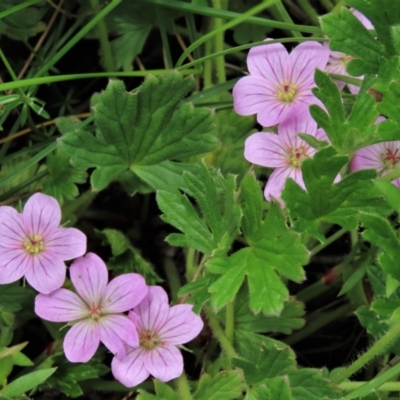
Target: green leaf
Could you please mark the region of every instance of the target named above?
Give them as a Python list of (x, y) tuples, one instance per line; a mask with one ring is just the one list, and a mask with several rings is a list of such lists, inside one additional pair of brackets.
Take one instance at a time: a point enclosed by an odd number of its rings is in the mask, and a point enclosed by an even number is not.
[(393, 3), (389, 0), (376, 0), (372, 1), (358, 0), (348, 0), (347, 2), (349, 6), (354, 7), (367, 17), (372, 23), (379, 39), (379, 43), (381, 43), (385, 46), (387, 54), (395, 54), (395, 50), (391, 31), (391, 27), (400, 23), (400, 9), (397, 7), (393, 7)]
[(321, 23), (323, 30), (330, 38), (330, 49), (354, 56), (360, 64), (359, 73), (377, 73), (379, 68), (379, 59), (386, 54), (385, 48), (383, 44), (375, 39), (374, 37), (352, 13), (347, 8), (343, 7), (341, 13), (340, 17), (331, 13), (321, 18)]
[(194, 107), (180, 100), (193, 88), (193, 79), (182, 77), (178, 72), (172, 72), (160, 77), (149, 76), (139, 89), (133, 92), (126, 92), (122, 81), (111, 81), (104, 92), (99, 97), (99, 102), (95, 108), (95, 120), (99, 130), (97, 137), (85, 131), (72, 132), (63, 136), (60, 140), (61, 150), (71, 157), (73, 165), (96, 168), (91, 177), (92, 186), (96, 190), (101, 190), (124, 170), (129, 169), (136, 173), (143, 167), (159, 164), (167, 160), (176, 160), (207, 152), (215, 148), (216, 141), (213, 135), (212, 115), (209, 110)]
[(233, 360), (234, 365), (242, 369), (244, 373), (245, 380), (248, 386), (254, 385), (266, 379), (286, 374), (290, 371), (296, 369), (295, 354), (290, 348), (281, 349), (273, 348), (267, 348), (263, 346), (258, 349), (251, 349), (250, 358), (247, 359), (237, 358)]
[(18, 378), (10, 383), (2, 390), (2, 394), (6, 395), (11, 397), (20, 395), (26, 392), (35, 388), (39, 385), (44, 382), (55, 372), (57, 368), (49, 368), (35, 371), (22, 376)]
[(387, 202), (393, 210), (397, 212), (398, 213), (400, 213), (400, 189), (398, 188), (393, 184), (389, 182), (385, 181), (381, 179), (375, 179), (373, 182), (374, 184), (377, 188), (385, 197)]
[(206, 374), (202, 376), (199, 382), (198, 388), (193, 397), (194, 400), (233, 400), (238, 398), (242, 392), (242, 379), (238, 371), (231, 371), (227, 372), (222, 372), (212, 377)]
[(162, 398), (166, 400), (180, 400), (180, 398), (176, 392), (169, 385), (164, 383), (157, 379), (154, 380), (155, 391), (158, 398)]
[(43, 191), (47, 194), (56, 198), (58, 202), (62, 205), (65, 200), (71, 200), (79, 195), (79, 191), (76, 185), (78, 183), (80, 184), (85, 183), (87, 175), (84, 168), (77, 167), (73, 167), (65, 157), (58, 151), (47, 156), (47, 166), (49, 173), (45, 180)]
[(21, 310), (23, 302), (26, 300), (27, 296), (29, 296), (31, 292), (24, 287), (21, 287), (19, 284), (14, 283), (10, 284), (0, 285), (0, 309), (10, 312), (15, 312)]
[[(220, 308), (233, 299), (247, 275), (250, 297), (250, 307), (253, 312), (257, 313), (261, 311), (267, 315), (278, 315), (282, 311), (284, 302), (288, 299), (289, 294), (286, 286), (281, 280), (278, 273), (292, 280), (299, 282), (304, 278), (304, 271), (301, 266), (308, 262), (308, 252), (300, 242), (300, 237), (286, 226), (285, 217), (277, 204), (273, 203), (270, 208), (265, 219), (258, 229), (247, 235), (246, 239), (250, 246), (240, 250), (229, 257), (221, 257), (210, 261), (207, 268), (213, 273), (222, 275), (217, 281), (210, 286), (209, 290), (212, 294), (212, 305), (216, 308)], [(245, 212), (258, 214), (259, 210), (255, 207), (251, 207), (244, 210)], [(244, 203), (248, 204), (245, 196)], [(246, 196), (246, 192), (242, 193)]]
[(186, 195), (161, 191), (157, 192), (157, 202), (159, 207), (163, 212), (162, 219), (183, 232), (185, 234), (171, 234), (167, 239), (171, 245), (194, 248), (206, 254), (210, 254), (217, 250), (225, 254), (229, 249), (238, 232), (238, 227), (241, 216), (241, 211), (235, 200), (236, 185), (234, 176), (228, 175), (225, 179), (220, 173), (209, 170), (204, 163), (197, 165), (195, 174), (189, 173), (184, 174), (185, 185), (200, 207), (201, 217)]
[(102, 245), (110, 245), (113, 256), (107, 261), (108, 268), (119, 273), (124, 273), (135, 272), (141, 274), (149, 285), (153, 285), (162, 281), (155, 272), (153, 267), (141, 256), (139, 251), (133, 246), (128, 238), (120, 231), (112, 229), (105, 229), (97, 232), (103, 239)]
[(13, 367), (13, 357), (10, 355), (2, 358), (1, 357), (0, 364), (0, 380), (1, 384), (4, 382), (12, 371)]
[(396, 54), (400, 55), (400, 24), (399, 24), (391, 27), (391, 35), (393, 40), (393, 44)]

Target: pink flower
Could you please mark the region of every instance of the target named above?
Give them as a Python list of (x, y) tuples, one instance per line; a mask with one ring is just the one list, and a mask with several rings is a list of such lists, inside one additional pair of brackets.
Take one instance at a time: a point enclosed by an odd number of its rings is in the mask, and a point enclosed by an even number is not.
[[(345, 76), (350, 76), (347, 72), (347, 66), (349, 62), (354, 59), (354, 57), (343, 53), (331, 50), (330, 53), (328, 63), (326, 66), (325, 71), (329, 73), (337, 74)], [(362, 14), (358, 11), (354, 9), (350, 9), (354, 16), (363, 24), (366, 29), (374, 29), (372, 23)], [(351, 93), (358, 94), (360, 89), (357, 85), (348, 84), (348, 87)], [(346, 84), (345, 82), (337, 81), (335, 80), (340, 90), (342, 90)], [(329, 44), (324, 43), (325, 47)], [(363, 79), (363, 76), (360, 76), (360, 79)]]
[(192, 312), (192, 306), (186, 304), (169, 307), (167, 294), (161, 287), (151, 286), (147, 296), (129, 315), (135, 321), (139, 335), (140, 343), (138, 348), (129, 348), (127, 356), (123, 359), (114, 358), (112, 362), (112, 371), (115, 378), (128, 387), (133, 387), (144, 381), (150, 374), (161, 381), (165, 382), (180, 376), (183, 370), (183, 358), (176, 346), (188, 342), (197, 336), (203, 327), (203, 323), (200, 317)]
[(22, 215), (13, 208), (6, 206), (0, 207), (0, 283), (4, 284), (16, 281), (25, 276), (30, 285), (38, 291), (47, 294), (60, 287), (64, 283), (66, 272), (64, 261), (78, 257), (84, 254), (86, 250), (86, 236), (77, 229), (59, 227), (61, 219), (61, 210), (59, 204), (54, 198), (37, 192), (29, 198), (24, 207)]
[(251, 75), (240, 79), (233, 88), (234, 108), (239, 115), (248, 115), (257, 114), (257, 121), (262, 125), (267, 127), (275, 125), (296, 114), (303, 113), (308, 113), (308, 105), (317, 104), (323, 107), (322, 103), (312, 94), (311, 89), (315, 86), (314, 73), (316, 68), (324, 69), (328, 60), (329, 52), (327, 48), (316, 42), (309, 41), (299, 44), (289, 55), (283, 44), (277, 43), (254, 47), (248, 52), (247, 64)]
[[(400, 167), (400, 141), (388, 141), (368, 146), (357, 151), (356, 152), (353, 157), (350, 164), (350, 168), (351, 172), (363, 169), (376, 169), (380, 175), (386, 175), (394, 169)], [(396, 186), (400, 188), (400, 177), (392, 181)]]
[(39, 294), (35, 300), (35, 311), (37, 315), (46, 320), (54, 322), (69, 322), (72, 326), (65, 336), (63, 345), (65, 354), (68, 360), (72, 362), (87, 362), (95, 353), (101, 341), (111, 352), (119, 357), (125, 357), (125, 349), (124, 342), (132, 346), (138, 346), (138, 338), (135, 325), (128, 317), (122, 313), (136, 306), (147, 295), (147, 288), (143, 276), (133, 273), (125, 274), (117, 277), (107, 284), (108, 280), (107, 268), (103, 261), (94, 253), (88, 253), (85, 257), (81, 257), (74, 261), (70, 268), (70, 276), (77, 293), (61, 288), (47, 295)]
[(247, 160), (258, 165), (275, 169), (269, 178), (264, 191), (265, 198), (269, 201), (273, 198), (281, 201), (281, 193), (284, 187), (287, 178), (291, 178), (300, 186), (305, 189), (301, 168), (303, 161), (311, 157), (315, 154), (316, 150), (310, 146), (297, 135), (297, 133), (305, 133), (313, 136), (319, 140), (329, 141), (325, 133), (322, 129), (317, 129), (317, 123), (307, 114), (297, 114), (281, 123), (278, 127), (278, 135), (270, 132), (259, 132), (252, 135), (246, 139), (244, 155)]

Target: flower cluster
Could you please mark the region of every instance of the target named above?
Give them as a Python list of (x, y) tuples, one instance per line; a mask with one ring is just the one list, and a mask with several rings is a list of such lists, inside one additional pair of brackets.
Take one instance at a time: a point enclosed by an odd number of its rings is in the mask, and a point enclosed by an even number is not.
[(299, 137), (297, 133), (306, 133), (320, 140), (329, 141), (324, 131), (319, 129), (309, 113), (309, 105), (316, 104), (323, 108), (323, 104), (312, 94), (312, 89), (315, 85), (314, 76), (315, 68), (324, 69), (328, 61), (330, 51), (326, 47), (316, 42), (309, 41), (299, 45), (289, 54), (283, 45), (278, 43), (265, 45), (252, 48), (249, 52), (247, 63), (250, 75), (240, 79), (233, 89), (234, 107), (237, 113), (241, 115), (248, 115), (257, 114), (257, 120), (263, 127), (270, 127), (278, 124), (278, 135), (271, 131), (254, 133), (245, 142), (245, 158), (252, 163), (266, 167), (275, 168), (267, 183), (264, 193), (267, 200), (274, 198), (283, 203), (280, 197), (287, 178), (292, 178), (304, 189), (304, 184), (302, 176), (301, 167), (304, 160), (313, 156), (316, 151)]
[[(66, 322), (71, 326), (64, 339), (63, 345), (66, 358), (72, 362), (87, 362), (92, 358), (101, 341), (114, 356), (112, 370), (116, 379), (128, 386), (137, 385), (151, 375), (165, 382), (178, 377), (183, 372), (183, 358), (176, 346), (189, 342), (198, 335), (203, 327), (202, 319), (193, 312), (191, 305), (177, 305), (170, 308), (167, 295), (161, 287), (147, 286), (143, 277), (136, 273), (126, 273), (108, 281), (108, 272), (105, 264), (95, 253), (86, 253), (86, 236), (77, 229), (59, 227), (61, 219), (61, 209), (54, 198), (37, 192), (28, 199), (21, 214), (11, 207), (0, 207), (0, 230), (1, 234), (0, 249), (2, 256), (0, 263), (0, 283), (8, 283), (16, 281), (23, 277), (39, 292), (35, 300), (35, 311), (38, 316), (51, 322)], [(62, 288), (66, 275), (65, 260), (75, 259), (69, 268), (69, 275), (75, 291)]]

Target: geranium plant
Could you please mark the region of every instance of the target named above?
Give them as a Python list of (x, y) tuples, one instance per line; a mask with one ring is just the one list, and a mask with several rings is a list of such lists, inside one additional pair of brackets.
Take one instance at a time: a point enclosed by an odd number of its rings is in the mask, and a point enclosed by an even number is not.
[(400, 391), (400, 239), (400, 3), (392, 0), (267, 0), (263, 1), (227, 0), (141, 0), (79, 1), (9, 0), (0, 2), (0, 127), (0, 399), (104, 397), (144, 400), (309, 400), (349, 399), (382, 400), (398, 398)]

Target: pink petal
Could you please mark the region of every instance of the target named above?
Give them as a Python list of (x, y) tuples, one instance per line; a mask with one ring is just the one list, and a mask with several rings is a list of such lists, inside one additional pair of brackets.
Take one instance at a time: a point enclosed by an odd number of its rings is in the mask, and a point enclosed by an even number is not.
[(304, 42), (295, 47), (290, 54), (290, 59), (293, 66), (290, 82), (299, 86), (299, 90), (303, 90), (306, 88), (310, 88), (315, 86), (314, 75), (316, 67), (317, 68), (324, 70), (329, 58), (329, 50), (325, 47), (317, 42), (310, 41), (308, 42)]
[(259, 77), (248, 76), (240, 79), (234, 86), (233, 90), (234, 110), (240, 115), (251, 115), (259, 113), (265, 107), (264, 103), (268, 97), (277, 98), (273, 91), (269, 86), (268, 82)]
[(298, 168), (289, 167), (284, 169), (283, 168), (279, 168), (274, 171), (269, 178), (266, 186), (264, 192), (265, 197), (269, 202), (273, 198), (279, 200), (281, 197), (281, 193), (284, 188), (286, 183), (286, 179), (290, 177), (296, 181), (303, 189), (305, 189), (304, 180), (303, 182), (301, 170)]
[(245, 144), (244, 155), (245, 159), (254, 164), (272, 168), (283, 168), (287, 166), (287, 148), (284, 147), (280, 139), (277, 134), (266, 132), (258, 132), (246, 139)]
[(100, 333), (97, 324), (94, 320), (88, 319), (87, 320), (79, 322), (71, 327), (71, 328), (67, 333), (64, 339), (63, 345), (66, 358), (71, 362), (87, 362), (93, 357), (100, 343)]
[(105, 290), (102, 299), (102, 308), (105, 313), (116, 313), (128, 311), (140, 303), (146, 295), (148, 291), (144, 278), (140, 275), (135, 273), (131, 273), (127, 274), (124, 274), (115, 278), (110, 281)]
[(247, 59), (248, 70), (253, 75), (262, 77), (276, 86), (278, 84), (282, 84), (285, 80), (289, 79), (290, 64), (290, 60), (288, 52), (284, 46), (280, 43), (274, 43), (261, 46), (254, 47), (250, 49)]
[(374, 27), (369, 19), (362, 14), (362, 13), (355, 9), (350, 9), (350, 10), (357, 19), (363, 24), (366, 29), (370, 30), (374, 29)]
[(24, 207), (23, 214), (24, 221), (27, 232), (31, 234), (43, 236), (47, 235), (59, 226), (61, 219), (61, 210), (59, 204), (53, 197), (45, 195), (41, 193), (36, 193), (29, 198)]
[(290, 115), (294, 113), (294, 106), (296, 99), (290, 103), (283, 102), (279, 100), (276, 96), (272, 97), (273, 96), (266, 98), (263, 104), (264, 108), (258, 112), (257, 117), (257, 122), (263, 126), (268, 127), (276, 125), (283, 121)]
[(193, 306), (191, 305), (184, 304), (173, 306), (169, 311), (168, 319), (158, 332), (160, 339), (168, 344), (175, 345), (183, 344), (189, 342), (197, 336), (203, 328), (204, 324), (201, 318), (192, 311)]
[(1, 246), (6, 247), (18, 249), (22, 249), (27, 236), (22, 215), (20, 214), (14, 209), (10, 207), (0, 207), (0, 218), (1, 240)]
[(35, 255), (30, 255), (31, 265), (25, 273), (26, 279), (30, 285), (40, 293), (47, 294), (61, 287), (65, 281), (66, 271), (66, 267), (63, 261), (61, 260), (55, 255), (45, 250), (40, 253)]
[(164, 290), (158, 286), (149, 286), (147, 295), (140, 304), (133, 309), (138, 318), (137, 323), (137, 329), (140, 333), (145, 330), (149, 330), (156, 333), (160, 327), (163, 326), (168, 317), (169, 309), (168, 298)]
[(164, 347), (158, 347), (152, 350), (145, 353), (145, 366), (148, 371), (156, 378), (164, 382), (166, 382), (178, 377), (182, 374), (183, 370), (183, 358), (179, 350), (174, 346), (166, 346)]
[(0, 251), (1, 255), (0, 260), (0, 284), (5, 284), (13, 282), (18, 280), (24, 276), (26, 272), (32, 265), (31, 255), (24, 250), (20, 249), (11, 249), (0, 246)]
[(44, 238), (44, 242), (45, 248), (49, 250), (53, 253), (58, 255), (62, 260), (70, 260), (81, 256), (85, 254), (86, 250), (86, 236), (82, 232), (77, 229), (73, 228), (67, 228), (59, 227)]
[(384, 165), (382, 159), (386, 153), (387, 149), (386, 142), (382, 142), (384, 143), (380, 143), (368, 146), (357, 151), (356, 152), (353, 157), (350, 164), (350, 170), (354, 171), (371, 168), (380, 171), (384, 168)]
[(329, 137), (327, 135), (325, 131), (321, 128), (320, 127), (317, 131), (316, 136), (315, 134), (316, 139), (320, 140), (321, 141), (325, 141), (329, 143), (330, 143)]
[(47, 295), (41, 294), (37, 295), (35, 299), (35, 313), (43, 319), (54, 322), (68, 322), (87, 317), (89, 314), (87, 308), (83, 302), (76, 294), (69, 290), (62, 288), (54, 291)]
[(398, 178), (392, 181), (391, 182), (396, 186), (399, 188), (400, 188), (400, 178)]
[(75, 260), (70, 267), (70, 276), (75, 288), (80, 296), (90, 305), (94, 304), (98, 305), (100, 302), (107, 285), (108, 279), (108, 273), (106, 265), (100, 257), (93, 253), (87, 253), (86, 255)]
[(112, 372), (116, 380), (117, 380), (127, 387), (132, 387), (136, 386), (141, 383), (149, 377), (149, 373), (144, 365), (144, 361), (145, 351), (139, 348), (130, 351), (124, 359), (120, 360), (116, 357), (114, 357), (111, 364)]
[(279, 136), (285, 145), (289, 148), (296, 147), (300, 144), (306, 144), (296, 133), (306, 133), (315, 137), (317, 133), (317, 124), (308, 113), (302, 113), (294, 114), (286, 119), (279, 125), (278, 130)]
[(100, 340), (114, 355), (120, 359), (124, 358), (126, 354), (124, 343), (125, 343), (132, 347), (137, 347), (139, 344), (139, 340), (135, 325), (133, 323), (128, 317), (121, 315), (105, 315), (98, 320), (100, 335)]

